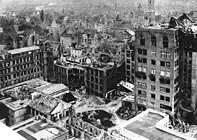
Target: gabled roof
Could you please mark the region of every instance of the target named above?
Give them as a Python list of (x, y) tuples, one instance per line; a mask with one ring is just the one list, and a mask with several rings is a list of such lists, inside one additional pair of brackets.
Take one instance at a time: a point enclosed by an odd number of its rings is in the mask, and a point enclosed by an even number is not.
[(38, 111), (43, 113), (44, 114), (48, 115), (49, 114), (57, 107), (60, 102), (59, 100), (48, 95), (42, 94), (40, 94), (39, 97), (32, 101), (29, 105), (31, 107)]

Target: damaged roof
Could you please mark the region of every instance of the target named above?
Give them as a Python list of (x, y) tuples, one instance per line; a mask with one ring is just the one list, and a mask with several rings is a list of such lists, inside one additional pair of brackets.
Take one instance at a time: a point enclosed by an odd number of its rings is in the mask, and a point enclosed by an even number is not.
[(50, 114), (57, 106), (60, 102), (59, 100), (50, 96), (44, 94), (40, 94), (39, 97), (32, 101), (29, 105), (30, 107), (34, 108), (34, 109), (39, 111), (40, 112), (44, 113), (45, 114)]

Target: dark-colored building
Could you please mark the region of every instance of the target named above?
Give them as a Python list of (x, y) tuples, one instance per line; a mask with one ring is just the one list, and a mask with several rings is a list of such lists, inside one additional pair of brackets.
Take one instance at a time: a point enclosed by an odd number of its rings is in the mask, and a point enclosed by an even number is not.
[(42, 67), (42, 59), (43, 59), (41, 54), (42, 54), (39, 46), (33, 46), (31, 47), (27, 47), (11, 50), (8, 51), (3, 53), (1, 56), (0, 61), (0, 88), (4, 88), (11, 85), (15, 84), (32, 79), (37, 78), (42, 78), (43, 74)]

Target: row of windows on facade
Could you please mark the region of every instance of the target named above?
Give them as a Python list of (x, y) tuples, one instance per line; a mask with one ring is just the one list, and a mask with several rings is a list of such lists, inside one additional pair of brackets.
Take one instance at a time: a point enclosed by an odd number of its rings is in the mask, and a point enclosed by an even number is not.
[[(160, 76), (170, 77), (171, 75), (172, 74), (168, 71), (165, 71), (161, 70), (160, 72)], [(147, 68), (145, 67), (138, 66), (137, 69), (138, 72), (142, 72), (146, 73), (147, 72)], [(150, 73), (155, 75), (156, 74), (156, 70), (154, 69), (153, 69), (150, 71), (152, 72)]]
[[(27, 62), (32, 61), (32, 57), (29, 57), (25, 58), (20, 58), (16, 60), (13, 60), (12, 63), (13, 65), (17, 65), (22, 63), (26, 63)], [(7, 62), (1, 62), (0, 65), (0, 69), (1, 67), (4, 68), (9, 67), (11, 65), (11, 61)], [(35, 60), (39, 60), (40, 58), (40, 56), (38, 55), (33, 59)]]
[[(160, 54), (160, 58), (165, 59), (169, 59), (170, 61), (171, 57), (171, 54), (169, 52), (161, 51)], [(147, 50), (148, 49), (144, 49), (138, 48), (138, 54), (141, 55), (147, 56), (148, 55)], [(135, 61), (134, 60), (133, 56), (134, 58), (134, 53), (127, 52), (126, 54), (127, 58), (130, 57), (132, 57), (133, 60), (131, 61)], [(152, 57), (156, 57), (157, 56), (156, 51), (152, 51), (151, 54)], [(178, 53), (179, 52), (175, 51), (174, 56), (176, 59), (178, 57)]]
[[(162, 38), (163, 42), (162, 40), (163, 46), (164, 48), (168, 48), (169, 46), (169, 40), (167, 36), (165, 36)], [(151, 36), (151, 45), (155, 47), (157, 46), (157, 40), (156, 36), (152, 35)], [(146, 46), (146, 40), (143, 34), (140, 34), (140, 45), (144, 46), (145, 44)]]
[(96, 84), (92, 83), (88, 84), (91, 86), (89, 87), (98, 91), (103, 91), (103, 86), (100, 86)]
[[(147, 89), (147, 84), (145, 83), (138, 82), (137, 85), (137, 87), (143, 89)], [(170, 88), (160, 87), (160, 92), (165, 93), (170, 93)], [(156, 91), (156, 86), (152, 85), (151, 86), (151, 91)]]
[(40, 71), (39, 67), (38, 69), (34, 69), (33, 71), (33, 69), (30, 71), (31, 70), (22, 72), (18, 72), (14, 74), (13, 73), (13, 77), (10, 75), (5, 76), (0, 78), (0, 82), (4, 82), (8, 80), (12, 80), (12, 78), (20, 78), (26, 76), (32, 75), (37, 73), (41, 74)]
[[(142, 97), (147, 98), (147, 92), (142, 90), (138, 90), (138, 97)], [(160, 95), (160, 101), (163, 101), (170, 102), (170, 97), (166, 96)], [(156, 94), (152, 93), (151, 94), (151, 99), (156, 100)]]
[(88, 80), (96, 83), (103, 84), (103, 79), (99, 78), (97, 78), (92, 76), (89, 78), (88, 76), (87, 79)]
[[(160, 77), (159, 80), (160, 84), (167, 85), (173, 84), (172, 83), (170, 77)], [(143, 80), (147, 80), (147, 79), (146, 75), (145, 77), (143, 76), (139, 77), (137, 76), (138, 79)], [(178, 83), (179, 79), (178, 78), (180, 77), (176, 77), (174, 80), (174, 84), (176, 85)], [(149, 76), (149, 77), (152, 82), (156, 82), (156, 78), (154, 77)]]
[[(24, 65), (13, 67), (13, 72), (12, 70), (13, 73), (17, 71), (21, 71), (19, 70), (23, 71), (28, 68), (32, 69), (33, 68), (31, 64), (28, 64)], [(0, 70), (0, 75), (8, 74), (11, 73), (11, 68), (6, 68), (8, 69)], [(41, 70), (39, 69), (41, 68), (37, 68), (37, 71)]]
[[(171, 62), (161, 61), (160, 62), (160, 66), (162, 67), (171, 68)], [(144, 58), (138, 57), (138, 62), (141, 63), (147, 64), (147, 58)], [(151, 65), (156, 65), (156, 60), (151, 60)], [(128, 61), (127, 60), (127, 62), (128, 62)], [(175, 64), (176, 64), (176, 63), (175, 62)]]
[[(8, 81), (4, 81), (0, 83), (2, 84), (0, 84), (0, 88), (2, 88), (10, 86), (14, 84), (15, 84), (25, 81), (30, 80), (34, 78), (38, 78), (42, 76), (42, 74), (40, 73), (36, 73), (38, 74), (33, 74), (25, 77), (14, 80), (13, 79)], [(0, 79), (0, 81), (2, 81), (2, 79)], [(13, 84), (12, 82), (13, 80)]]

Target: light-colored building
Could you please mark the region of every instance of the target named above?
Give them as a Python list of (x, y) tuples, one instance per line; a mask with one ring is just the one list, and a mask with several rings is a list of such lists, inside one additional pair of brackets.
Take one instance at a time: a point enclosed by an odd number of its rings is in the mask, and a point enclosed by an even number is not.
[(59, 125), (47, 119), (40, 116), (37, 116), (30, 119), (13, 126), (11, 128), (27, 140), (43, 140), (41, 139), (50, 140), (68, 140), (69, 138), (68, 130), (62, 126)]
[[(126, 62), (126, 67), (127, 77), (132, 77), (135, 72), (135, 89), (137, 100), (137, 102), (147, 107), (153, 108), (157, 110), (161, 110), (170, 111), (174, 112), (176, 110), (178, 103), (178, 95), (180, 90), (179, 77), (179, 51), (180, 47), (178, 41), (178, 29), (168, 29), (160, 27), (148, 27), (144, 28), (140, 28), (136, 29), (136, 38), (134, 48), (134, 53), (132, 49), (127, 57), (132, 57), (132, 59), (128, 59), (130, 63)], [(133, 68), (133, 63), (135, 60), (135, 65)], [(128, 75), (130, 71), (131, 76)], [(133, 53), (135, 54), (133, 57)]]
[(40, 94), (33, 100), (31, 102), (28, 106), (30, 107), (30, 114), (33, 116), (39, 115), (44, 117), (50, 120), (55, 122), (60, 120), (69, 116), (69, 110), (71, 106), (71, 104), (64, 102), (58, 99), (46, 94)]
[(14, 140), (12, 139), (17, 140), (28, 140), (26, 139), (16, 132), (14, 131), (10, 128), (4, 124), (0, 122), (0, 128), (1, 136), (1, 140)]
[(19, 100), (12, 102), (11, 102), (7, 104), (6, 105), (8, 109), (8, 113), (7, 124), (9, 126), (11, 126), (15, 124), (23, 121), (29, 118), (30, 116), (30, 114), (28, 114), (28, 110), (27, 107), (31, 100), (27, 99), (25, 100)]

